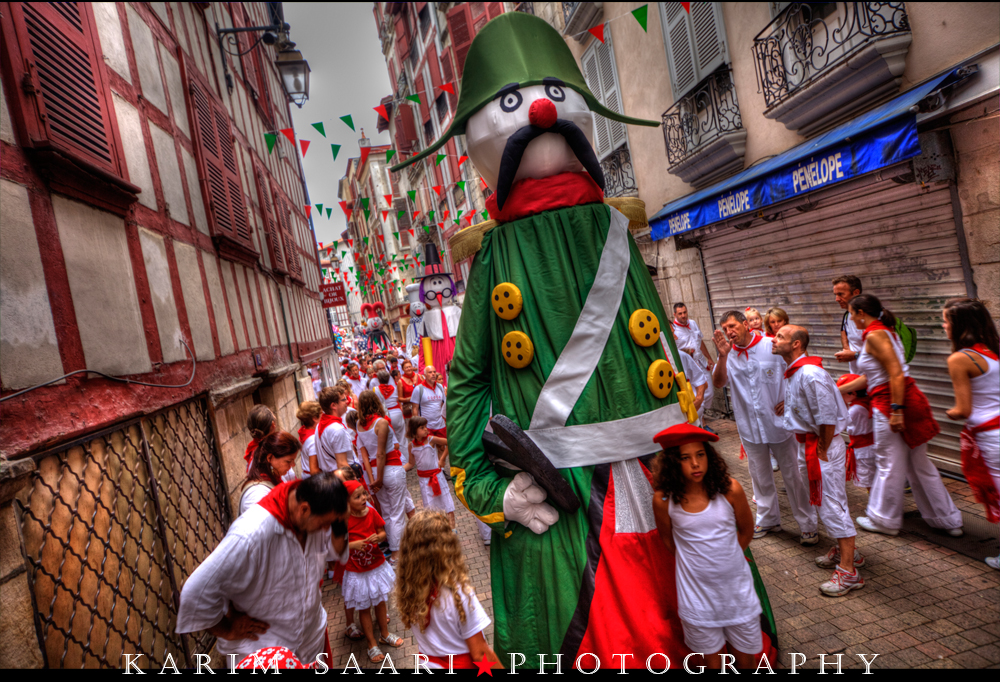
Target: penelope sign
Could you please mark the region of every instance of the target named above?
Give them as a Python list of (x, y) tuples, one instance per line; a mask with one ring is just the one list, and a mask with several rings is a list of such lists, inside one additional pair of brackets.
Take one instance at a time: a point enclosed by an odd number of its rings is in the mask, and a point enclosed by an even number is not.
[(346, 306), (346, 298), (344, 284), (341, 282), (326, 284), (321, 285), (321, 291), (323, 298), (323, 308), (329, 308), (339, 306)]

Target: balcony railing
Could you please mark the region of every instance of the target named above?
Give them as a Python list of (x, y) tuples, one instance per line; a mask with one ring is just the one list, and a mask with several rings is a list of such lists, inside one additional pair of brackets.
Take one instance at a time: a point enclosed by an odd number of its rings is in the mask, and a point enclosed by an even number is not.
[(397, 79), (396, 88), (396, 95), (397, 99), (401, 100), (409, 95), (408, 82), (405, 71), (401, 71)]
[(768, 107), (778, 104), (834, 66), (844, 61), (874, 39), (911, 32), (903, 2), (849, 2), (845, 3), (792, 3), (755, 37), (753, 47), (758, 81)]
[(605, 180), (605, 186), (604, 193), (606, 197), (638, 196), (638, 190), (635, 179), (632, 162), (627, 144), (624, 144), (600, 162)]
[(664, 137), (669, 164), (672, 169), (722, 136), (742, 129), (742, 122), (730, 68), (713, 73), (688, 94), (679, 100), (662, 115)]
[(597, 19), (603, 12), (603, 2), (562, 2), (564, 21), (563, 36), (573, 36), (577, 42), (581, 42), (588, 36), (587, 29), (595, 24)]

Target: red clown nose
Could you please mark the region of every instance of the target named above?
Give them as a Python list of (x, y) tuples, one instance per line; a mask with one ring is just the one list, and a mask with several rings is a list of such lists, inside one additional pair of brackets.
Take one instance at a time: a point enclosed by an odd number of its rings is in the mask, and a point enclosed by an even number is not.
[(533, 102), (529, 109), (529, 120), (531, 124), (546, 129), (551, 127), (555, 122), (557, 118), (557, 113), (556, 108), (552, 101), (546, 98), (541, 98)]

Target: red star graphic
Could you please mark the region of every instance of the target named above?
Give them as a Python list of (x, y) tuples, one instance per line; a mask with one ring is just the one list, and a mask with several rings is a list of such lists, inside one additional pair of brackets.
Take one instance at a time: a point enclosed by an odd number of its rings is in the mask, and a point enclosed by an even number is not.
[(492, 677), (492, 662), (487, 659), (487, 654), (484, 653), (483, 657), (481, 661), (473, 661), (478, 669), (477, 677), (482, 674), (485, 673)]

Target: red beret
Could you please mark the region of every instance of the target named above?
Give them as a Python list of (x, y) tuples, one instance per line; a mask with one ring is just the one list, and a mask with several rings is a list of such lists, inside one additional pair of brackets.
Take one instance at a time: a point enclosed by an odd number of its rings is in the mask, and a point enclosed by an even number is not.
[(658, 433), (653, 440), (664, 449), (694, 442), (719, 441), (719, 436), (708, 431), (686, 423), (682, 423), (668, 428)]
[(854, 374), (845, 374), (837, 379), (836, 384), (838, 387), (855, 380), (861, 378), (860, 375)]
[(353, 494), (358, 488), (362, 487), (362, 482), (355, 480), (348, 480), (343, 482), (348, 491), (349, 496)]

